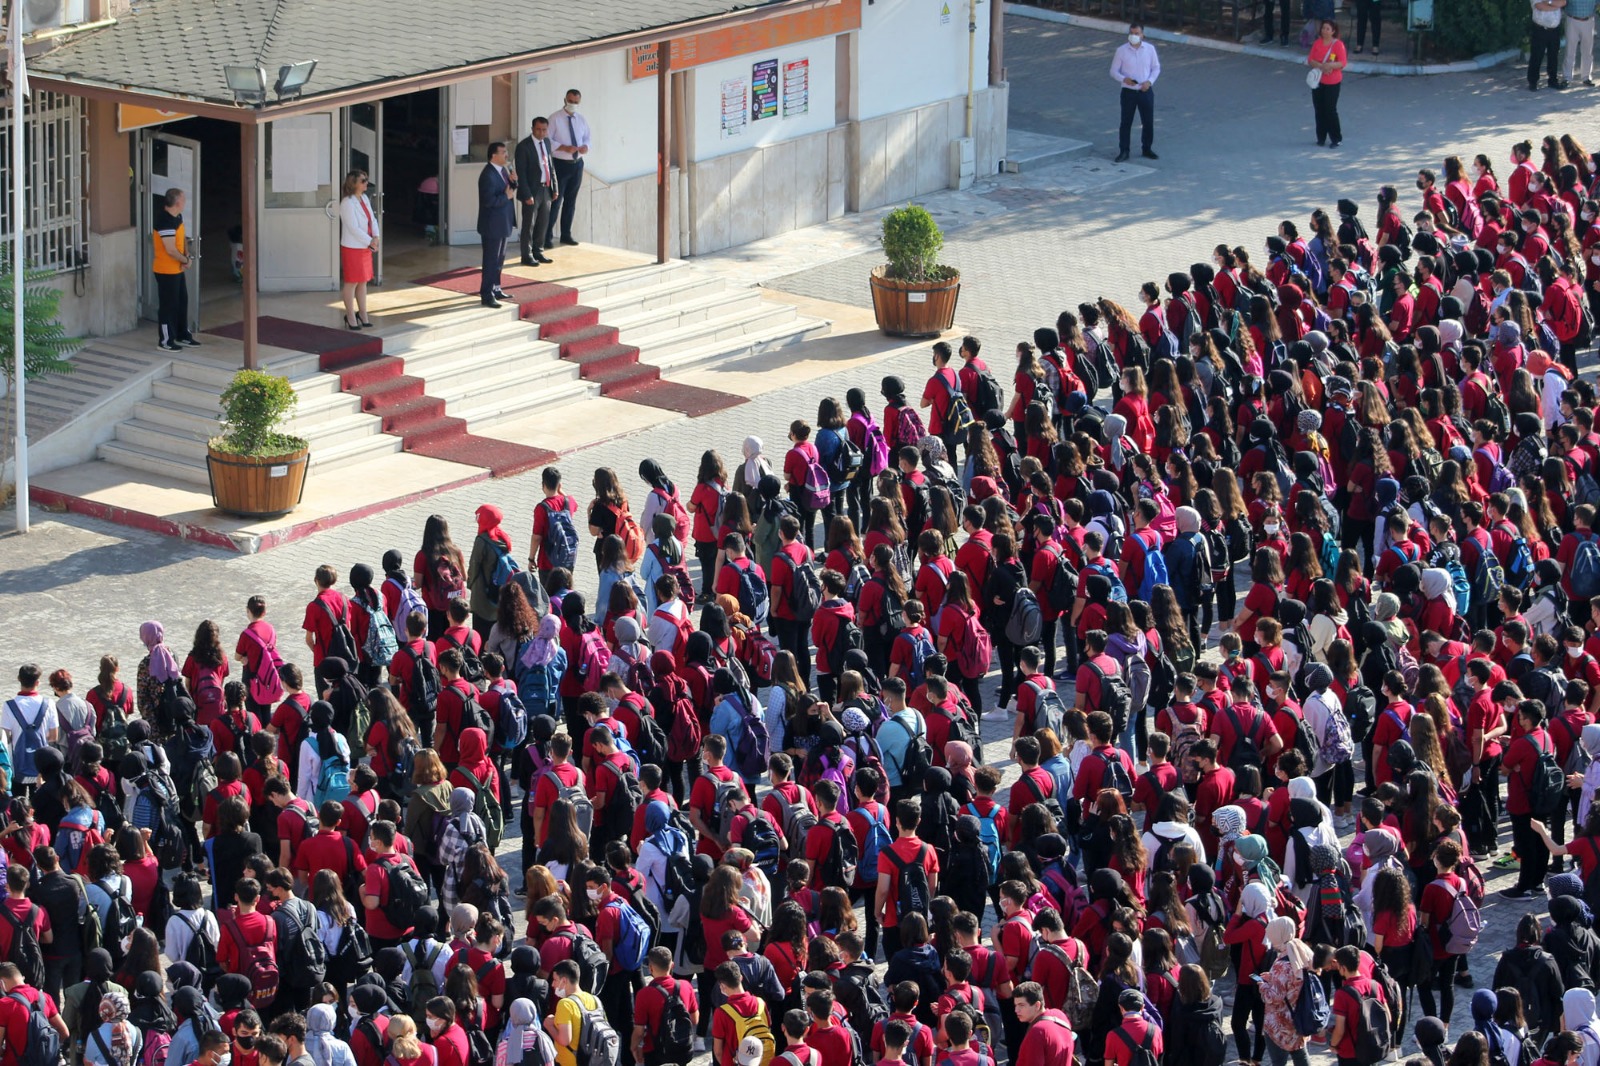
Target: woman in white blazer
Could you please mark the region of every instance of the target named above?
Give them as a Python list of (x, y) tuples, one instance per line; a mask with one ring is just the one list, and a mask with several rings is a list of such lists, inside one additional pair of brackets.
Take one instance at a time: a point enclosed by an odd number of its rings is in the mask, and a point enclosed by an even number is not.
[(373, 253), (379, 242), (379, 229), (366, 192), (369, 182), (366, 172), (353, 169), (344, 179), (340, 200), (342, 288), (345, 327), (352, 330), (370, 328), (373, 324), (367, 312), (367, 283), (374, 278)]

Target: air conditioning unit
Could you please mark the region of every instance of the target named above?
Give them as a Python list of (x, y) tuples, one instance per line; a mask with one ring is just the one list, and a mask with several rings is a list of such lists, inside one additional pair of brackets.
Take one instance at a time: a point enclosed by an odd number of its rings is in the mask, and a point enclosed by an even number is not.
[(25, 35), (44, 30), (56, 29), (85, 21), (87, 0), (24, 0), (20, 5), (23, 12), (22, 28)]

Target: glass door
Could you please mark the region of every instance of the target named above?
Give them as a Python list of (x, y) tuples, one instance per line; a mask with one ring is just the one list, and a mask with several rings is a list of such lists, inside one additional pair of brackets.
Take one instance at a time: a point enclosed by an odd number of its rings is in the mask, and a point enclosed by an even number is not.
[(189, 328), (198, 332), (200, 300), (201, 218), (200, 178), (201, 146), (198, 141), (157, 132), (147, 132), (141, 140), (140, 165), (141, 177), (140, 218), (142, 272), (141, 307), (143, 317), (155, 321), (159, 303), (152, 266), (154, 226), (165, 213), (166, 194), (173, 189), (182, 190), (186, 200), (183, 215), (186, 242), (191, 261), (186, 271), (189, 297)]
[(334, 171), (341, 159), (336, 142), (340, 128), (333, 110), (280, 119), (260, 127), (259, 184), (262, 202), (259, 229), (259, 288), (263, 291), (321, 291), (339, 288), (339, 237), (338, 200), (343, 173)]
[(383, 127), (383, 106), (381, 102), (357, 104), (343, 109), (343, 130), (342, 141), (345, 151), (344, 173), (359, 170), (367, 173), (369, 180), (367, 194), (369, 205), (378, 224), (380, 240), (374, 255), (374, 284), (382, 284), (386, 229), (384, 224)]

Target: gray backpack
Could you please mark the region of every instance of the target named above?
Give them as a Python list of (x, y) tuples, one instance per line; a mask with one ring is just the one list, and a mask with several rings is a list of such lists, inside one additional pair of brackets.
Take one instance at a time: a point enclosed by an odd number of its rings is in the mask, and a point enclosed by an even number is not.
[(620, 1055), (620, 1039), (601, 1011), (584, 1008), (580, 1005), (582, 1012), (582, 1021), (576, 1055), (579, 1066), (618, 1066)]

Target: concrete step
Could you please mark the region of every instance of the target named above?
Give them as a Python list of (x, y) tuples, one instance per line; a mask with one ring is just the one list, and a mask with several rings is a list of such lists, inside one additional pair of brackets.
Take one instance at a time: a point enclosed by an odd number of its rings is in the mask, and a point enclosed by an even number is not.
[(470, 433), (481, 433), (496, 425), (522, 418), (543, 411), (596, 398), (601, 394), (601, 383), (575, 376), (580, 368), (575, 364), (565, 364), (571, 366), (574, 376), (565, 380), (550, 379), (548, 384), (511, 391), (475, 395), (451, 404), (448, 409), (451, 415), (465, 419)]
[(714, 290), (657, 307), (620, 309), (615, 314), (602, 314), (602, 322), (618, 329), (620, 335), (643, 350), (649, 343), (649, 338), (698, 324), (750, 316), (759, 311), (764, 302), (761, 290), (751, 287), (746, 289)]
[[(213, 363), (186, 360), (177, 352), (171, 364), (173, 377), (192, 382), (214, 385), (219, 393), (228, 387), (239, 367), (227, 367)], [(320, 357), (314, 354), (304, 354), (273, 361), (269, 369), (271, 373), (288, 378), (292, 381), (320, 372)]]
[(515, 351), (487, 365), (481, 366), (471, 363), (461, 363), (426, 378), (426, 394), (445, 400), (449, 414), (467, 417), (455, 409), (458, 404), (474, 405), (479, 398), (512, 402), (518, 397), (571, 383), (580, 377), (581, 367), (575, 363), (562, 360), (554, 345), (545, 344), (540, 347), (549, 350), (533, 355)]
[(640, 347), (640, 360), (665, 367), (668, 363), (663, 361), (680, 352), (725, 341), (732, 348), (738, 347), (745, 336), (794, 322), (799, 317), (795, 308), (786, 304), (768, 303), (735, 316), (690, 322), (675, 329), (660, 331), (645, 329), (619, 333), (619, 341)]
[[(154, 382), (153, 397), (201, 411), (218, 412), (220, 404), (219, 392), (207, 385), (198, 385), (174, 378)], [(294, 416), (294, 421), (301, 422), (323, 416), (359, 413), (360, 401), (358, 397), (338, 391), (327, 392), (320, 390), (310, 394), (300, 393)], [(317, 375), (322, 378), (332, 375)]]
[(765, 325), (751, 328), (736, 337), (719, 338), (665, 352), (642, 351), (641, 358), (661, 368), (663, 377), (716, 363), (726, 362), (775, 350), (828, 334), (832, 326), (827, 320), (792, 315), (787, 318), (775, 318)]
[(1006, 152), (1000, 168), (1007, 173), (1031, 173), (1070, 159), (1088, 155), (1094, 146), (1090, 142), (1058, 137), (1013, 128), (1008, 130)]
[(100, 459), (128, 468), (202, 486), (209, 486), (209, 478), (203, 452), (199, 460), (145, 447), (118, 439), (99, 445), (97, 452)]
[(436, 344), (404, 355), (404, 373), (425, 380), (429, 395), (444, 395), (435, 388), (443, 388), (447, 382), (465, 375), (485, 378), (502, 376), (509, 370), (559, 360), (559, 347), (554, 343), (537, 340), (537, 328), (514, 324), (498, 335), (485, 333), (475, 335), (460, 343)]
[(595, 307), (593, 300), (601, 300), (633, 290), (655, 287), (683, 280), (684, 275), (693, 271), (689, 263), (679, 260), (674, 260), (664, 264), (649, 264), (613, 271), (574, 286), (581, 293), (579, 302)]
[(692, 269), (676, 272), (660, 284), (603, 294), (591, 293), (586, 287), (580, 286), (578, 292), (578, 303), (597, 308), (603, 320), (610, 316), (631, 314), (638, 310), (662, 307), (689, 300), (697, 299), (710, 292), (722, 291), (730, 287), (723, 277)]
[[(437, 345), (455, 343), (484, 336), (501, 336), (510, 328), (519, 324), (515, 306), (493, 309), (480, 306), (450, 308), (414, 317), (402, 323), (378, 328), (372, 332), (384, 342), (384, 354), (408, 357), (413, 353), (427, 350)], [(530, 335), (536, 335), (536, 331), (528, 327)]]
[[(382, 432), (382, 420), (354, 409), (341, 412), (320, 412), (291, 419), (286, 423), (285, 432), (305, 438), (319, 448), (348, 439), (356, 439)], [(217, 420), (203, 409), (159, 398), (137, 404), (135, 411), (135, 422), (163, 428), (171, 432), (195, 437), (203, 441), (217, 434), (219, 427)]]

